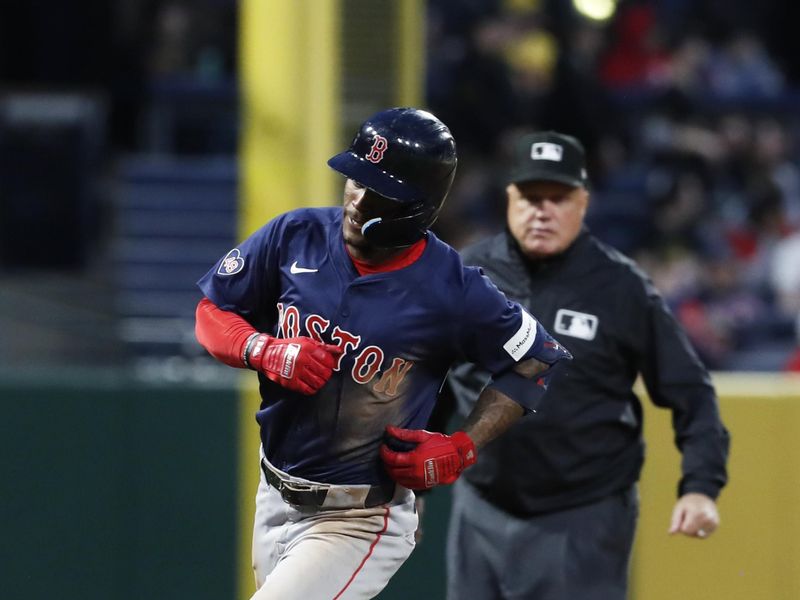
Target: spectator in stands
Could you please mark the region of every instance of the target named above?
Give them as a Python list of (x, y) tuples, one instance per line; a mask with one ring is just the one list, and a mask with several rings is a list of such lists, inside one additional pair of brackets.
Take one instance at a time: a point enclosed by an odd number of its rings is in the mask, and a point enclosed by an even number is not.
[(750, 97), (755, 96), (774, 96), (783, 90), (784, 79), (759, 39), (749, 33), (740, 31), (733, 34), (730, 40), (713, 53), (709, 70), (711, 91), (722, 96)]

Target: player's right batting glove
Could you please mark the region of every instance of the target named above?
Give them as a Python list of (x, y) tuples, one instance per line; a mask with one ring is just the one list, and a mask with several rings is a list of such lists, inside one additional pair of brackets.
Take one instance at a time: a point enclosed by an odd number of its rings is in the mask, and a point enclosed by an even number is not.
[[(459, 431), (450, 436), (423, 430), (413, 430), (398, 428), (390, 425), (385, 429), (389, 439), (380, 447), (380, 455), (390, 476), (398, 483), (410, 489), (426, 489), (437, 485), (453, 483), (464, 469), (476, 461), (477, 453), (474, 443), (465, 432)], [(391, 447), (396, 441), (417, 444), (413, 449), (403, 452), (393, 451)]]
[(337, 359), (343, 351), (337, 346), (323, 343), (308, 337), (280, 339), (261, 333), (253, 336), (248, 340), (244, 353), (245, 364), (251, 368), (261, 372), (269, 379), (290, 390), (307, 395), (312, 395), (321, 389), (331, 376)]

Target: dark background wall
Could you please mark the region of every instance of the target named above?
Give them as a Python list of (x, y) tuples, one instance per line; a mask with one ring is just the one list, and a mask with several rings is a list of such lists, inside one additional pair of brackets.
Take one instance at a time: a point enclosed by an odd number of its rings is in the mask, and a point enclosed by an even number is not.
[(0, 588), (0, 596), (10, 600), (34, 600), (57, 597), (66, 600), (168, 600), (233, 598), (236, 524), (236, 396), (232, 390), (137, 385), (120, 377), (72, 373), (69, 378), (0, 379), (3, 412), (0, 422), (0, 473), (3, 482), (0, 497)]

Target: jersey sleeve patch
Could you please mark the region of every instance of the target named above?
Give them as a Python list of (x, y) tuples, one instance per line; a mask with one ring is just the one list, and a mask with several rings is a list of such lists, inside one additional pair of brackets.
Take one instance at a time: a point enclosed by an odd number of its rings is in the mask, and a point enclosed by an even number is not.
[(243, 257), (242, 257), (238, 248), (234, 248), (223, 258), (217, 271), (217, 274), (223, 276), (230, 276), (241, 272), (244, 267), (245, 261)]
[(504, 350), (516, 361), (519, 361), (528, 351), (534, 343), (537, 333), (536, 321), (527, 311), (521, 310), (522, 321), (521, 326), (517, 331), (503, 346)]

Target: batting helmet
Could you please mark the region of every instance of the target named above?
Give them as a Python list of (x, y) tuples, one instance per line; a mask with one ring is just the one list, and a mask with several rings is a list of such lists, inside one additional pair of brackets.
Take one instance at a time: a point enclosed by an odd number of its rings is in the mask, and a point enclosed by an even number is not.
[(457, 162), (455, 141), (447, 126), (432, 114), (422, 110), (407, 107), (389, 109), (377, 113), (364, 122), (347, 150), (332, 157), (328, 163), (333, 169), (380, 195), (404, 204), (404, 210), (390, 218), (374, 218), (363, 225), (362, 233), (369, 242), (380, 247), (399, 247), (408, 246), (419, 240), (436, 220), (454, 178)]

